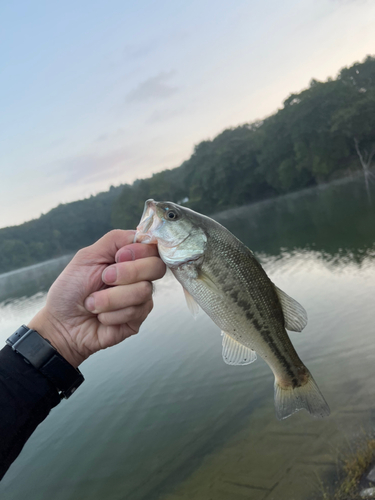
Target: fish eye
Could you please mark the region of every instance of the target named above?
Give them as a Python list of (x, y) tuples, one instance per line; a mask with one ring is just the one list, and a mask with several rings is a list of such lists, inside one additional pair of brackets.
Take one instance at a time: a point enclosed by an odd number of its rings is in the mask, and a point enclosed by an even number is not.
[(179, 217), (178, 216), (176, 212), (172, 210), (168, 210), (166, 214), (166, 218), (169, 220), (175, 220)]

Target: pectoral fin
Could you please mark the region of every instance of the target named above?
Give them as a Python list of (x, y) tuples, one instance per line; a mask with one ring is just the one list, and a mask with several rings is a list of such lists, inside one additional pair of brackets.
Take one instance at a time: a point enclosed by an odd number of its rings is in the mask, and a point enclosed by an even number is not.
[(201, 270), (199, 270), (199, 273), (197, 279), (203, 282), (206, 287), (212, 291), (212, 292), (221, 297), (225, 297), (224, 293), (221, 289), (217, 287), (216, 283), (212, 280), (208, 274)]
[(199, 311), (199, 306), (190, 293), (184, 288), (183, 289), (187, 305), (194, 318), (198, 315)]
[(307, 324), (307, 314), (305, 309), (295, 300), (289, 296), (284, 292), (276, 286), (274, 285), (276, 291), (280, 301), (282, 308), (284, 316), (285, 324), (285, 328), (290, 331), (301, 332)]
[(246, 365), (254, 362), (257, 358), (256, 352), (234, 340), (228, 333), (222, 332), (223, 337), (222, 346), (222, 353), (224, 362), (230, 365)]

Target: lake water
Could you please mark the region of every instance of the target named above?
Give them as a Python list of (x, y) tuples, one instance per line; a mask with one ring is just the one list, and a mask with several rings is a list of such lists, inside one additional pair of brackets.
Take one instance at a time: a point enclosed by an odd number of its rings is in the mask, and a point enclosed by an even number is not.
[[(202, 311), (195, 321), (187, 310), (181, 287), (170, 274), (156, 284), (155, 307), (138, 335), (113, 348), (92, 357), (80, 367), (87, 381), (69, 401), (63, 401), (36, 431), (0, 485), (0, 499), (5, 500), (261, 500), (298, 500), (317, 497), (320, 482), (335, 478), (339, 450), (375, 426), (375, 210), (367, 201), (363, 180), (357, 179), (222, 213), (216, 217), (256, 253), (273, 281), (280, 287), (303, 304), (308, 311), (309, 323), (304, 332), (289, 334), (299, 354), (312, 372), (332, 411), (330, 418), (318, 421), (302, 411), (281, 422), (275, 419), (273, 397), (273, 375), (262, 359), (243, 367), (228, 366), (222, 360), (220, 331)], [(0, 276), (0, 342), (4, 341), (20, 324), (27, 322), (44, 303), (47, 288), (66, 263), (66, 258)]]

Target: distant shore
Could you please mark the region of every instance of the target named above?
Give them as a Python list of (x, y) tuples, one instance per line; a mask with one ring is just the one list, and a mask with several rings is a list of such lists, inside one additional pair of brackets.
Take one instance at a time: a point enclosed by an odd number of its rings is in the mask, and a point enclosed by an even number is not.
[(0, 302), (10, 298), (8, 297), (16, 298), (35, 293), (42, 290), (48, 290), (50, 284), (60, 273), (71, 260), (73, 254), (69, 254), (25, 267), (10, 271), (6, 273), (0, 274)]

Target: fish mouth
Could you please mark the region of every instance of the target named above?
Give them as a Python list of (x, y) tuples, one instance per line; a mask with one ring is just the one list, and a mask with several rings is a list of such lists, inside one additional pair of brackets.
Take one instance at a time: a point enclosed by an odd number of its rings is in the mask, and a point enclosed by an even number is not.
[(157, 215), (156, 210), (156, 202), (152, 199), (150, 199), (145, 202), (144, 210), (139, 224), (136, 229), (136, 233), (134, 237), (134, 243), (139, 242), (147, 244), (157, 244), (157, 239), (155, 236), (154, 232), (162, 226), (163, 222)]

